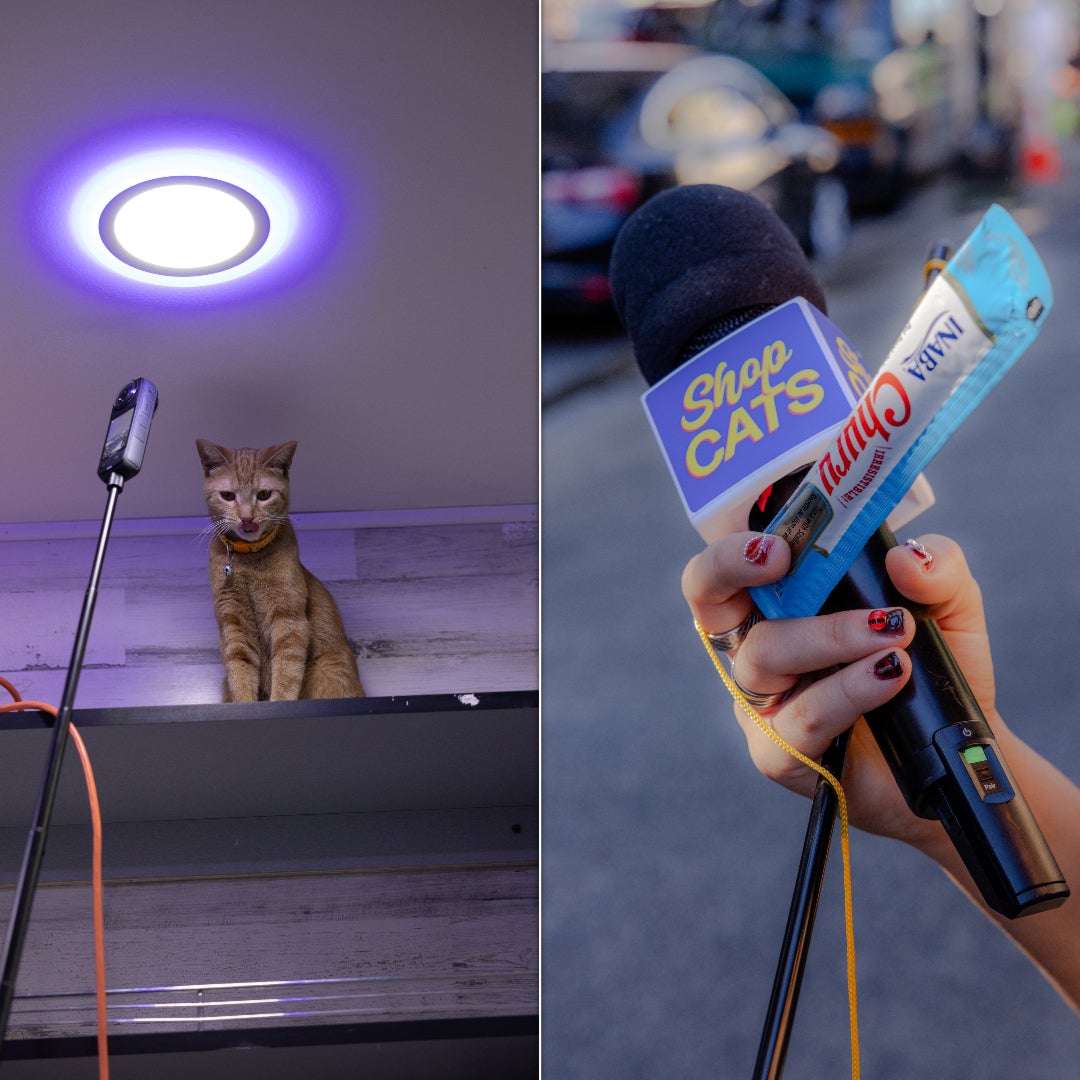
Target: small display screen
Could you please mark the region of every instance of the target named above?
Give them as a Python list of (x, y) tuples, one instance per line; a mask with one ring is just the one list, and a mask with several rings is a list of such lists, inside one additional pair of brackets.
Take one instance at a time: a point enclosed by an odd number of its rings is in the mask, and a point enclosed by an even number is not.
[(997, 802), (1006, 801), (1012, 797), (1013, 793), (1003, 770), (992, 748), (985, 744), (972, 744), (961, 749), (960, 754), (966, 766), (967, 771), (984, 801)]
[(110, 457), (123, 447), (134, 417), (135, 409), (129, 409), (114, 419), (110, 424), (102, 454), (103, 459)]

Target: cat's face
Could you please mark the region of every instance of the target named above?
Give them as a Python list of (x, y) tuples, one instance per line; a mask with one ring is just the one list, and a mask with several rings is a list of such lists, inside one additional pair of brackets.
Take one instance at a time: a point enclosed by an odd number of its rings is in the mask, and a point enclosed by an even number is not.
[(288, 442), (264, 449), (241, 448), (232, 450), (199, 438), (196, 442), (204, 473), (204, 494), (208, 510), (215, 532), (220, 536), (251, 542), (259, 540), (277, 524), (288, 517), (289, 469), (297, 442)]

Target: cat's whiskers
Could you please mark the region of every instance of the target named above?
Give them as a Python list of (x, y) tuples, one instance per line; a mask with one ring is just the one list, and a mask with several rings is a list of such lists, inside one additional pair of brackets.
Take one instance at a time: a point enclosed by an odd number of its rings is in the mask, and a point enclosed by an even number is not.
[(215, 522), (208, 522), (192, 538), (193, 542), (204, 542), (209, 543), (217, 533)]
[(213, 519), (203, 526), (192, 540), (199, 541), (203, 541), (209, 544), (216, 536), (225, 539), (227, 534), (233, 526), (233, 523), (225, 519)]

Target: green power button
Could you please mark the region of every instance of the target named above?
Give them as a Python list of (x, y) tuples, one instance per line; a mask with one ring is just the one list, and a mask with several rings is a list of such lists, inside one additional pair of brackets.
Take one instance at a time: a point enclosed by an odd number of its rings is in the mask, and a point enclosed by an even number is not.
[(966, 748), (962, 751), (962, 755), (967, 762), (973, 766), (987, 762), (987, 755), (985, 749), (982, 745), (973, 745)]

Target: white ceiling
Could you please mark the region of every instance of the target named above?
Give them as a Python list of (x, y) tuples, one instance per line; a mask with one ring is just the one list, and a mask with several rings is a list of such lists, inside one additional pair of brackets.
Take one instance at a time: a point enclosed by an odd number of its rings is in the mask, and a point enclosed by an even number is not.
[[(105, 490), (94, 473), (114, 395), (129, 378), (146, 375), (158, 385), (160, 400), (143, 469), (120, 498), (123, 517), (174, 517), (203, 513), (196, 436), (235, 446), (299, 440), (293, 478), (293, 509), (300, 512), (521, 504), (536, 502), (538, 419), (536, 250), (537, 16), (535, 5), (517, 0), (394, 0), (378, 4), (343, 0), (5, 0), (0, 37), (0, 444), (7, 467), (0, 489), (0, 522), (100, 520)], [(147, 124), (197, 118), (292, 146), (325, 177), (339, 217), (329, 247), (294, 280), (224, 302), (205, 290), (198, 304), (165, 289), (159, 299), (136, 298), (76, 273), (40, 237), (53, 232), (57, 171), (80, 152)]]

